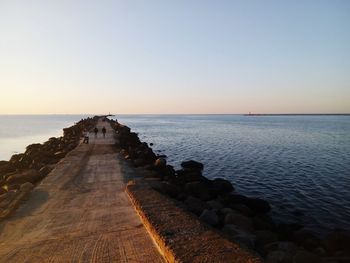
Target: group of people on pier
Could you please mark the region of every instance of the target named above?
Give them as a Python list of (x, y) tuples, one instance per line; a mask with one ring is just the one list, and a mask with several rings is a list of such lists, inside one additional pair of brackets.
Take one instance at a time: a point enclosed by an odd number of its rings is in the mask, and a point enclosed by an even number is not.
[[(84, 130), (83, 134), (84, 140), (83, 138), (83, 143), (84, 143), (88, 144), (89, 142), (89, 131), (85, 130)], [(94, 129), (94, 131), (93, 129), (95, 139), (96, 139), (98, 134), (99, 130), (96, 126)], [(107, 131), (105, 127), (103, 127), (102, 130), (103, 137), (104, 139)]]

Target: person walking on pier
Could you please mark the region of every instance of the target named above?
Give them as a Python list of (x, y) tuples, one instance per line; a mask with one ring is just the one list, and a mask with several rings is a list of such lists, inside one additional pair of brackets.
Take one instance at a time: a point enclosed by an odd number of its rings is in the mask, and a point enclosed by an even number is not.
[(97, 138), (98, 128), (96, 126), (94, 129), (95, 138)]
[(86, 130), (84, 130), (83, 134), (84, 140), (83, 138), (83, 143), (89, 144), (89, 132)]
[(103, 138), (105, 138), (106, 130), (106, 128), (104, 127), (102, 128)]

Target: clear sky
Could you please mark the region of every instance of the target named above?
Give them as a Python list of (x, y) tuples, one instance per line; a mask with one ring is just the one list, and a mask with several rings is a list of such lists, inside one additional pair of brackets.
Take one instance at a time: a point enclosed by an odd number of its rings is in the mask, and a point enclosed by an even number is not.
[(0, 0), (0, 114), (85, 113), (263, 113), (350, 113), (350, 1), (328, 0), (257, 1), (249, 0), (234, 1), (176, 0), (105, 1), (73, 0)]

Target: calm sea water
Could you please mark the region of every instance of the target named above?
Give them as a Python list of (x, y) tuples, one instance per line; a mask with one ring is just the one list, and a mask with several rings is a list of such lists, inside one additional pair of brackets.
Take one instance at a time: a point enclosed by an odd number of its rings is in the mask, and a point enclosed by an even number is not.
[[(258, 116), (218, 115), (121, 115), (117, 117), (120, 122), (131, 127), (133, 131), (137, 132), (142, 140), (154, 144), (153, 148), (158, 154), (167, 154), (169, 163), (179, 168), (182, 160), (194, 159), (205, 163), (204, 175), (210, 178), (222, 177), (232, 181), (237, 192), (250, 196), (265, 198), (273, 205), (273, 217), (278, 221), (298, 222), (323, 234), (334, 227), (350, 228), (350, 116)], [(25, 146), (33, 143), (46, 141), (49, 137), (62, 135), (62, 128), (70, 126), (86, 115), (0, 116), (0, 159), (8, 160), (13, 153), (25, 151)], [(295, 216), (296, 211), (303, 212), (302, 216)]]
[(34, 143), (41, 143), (47, 140), (51, 137), (63, 136), (63, 128), (68, 127), (83, 118), (88, 117), (85, 115), (0, 115), (0, 160), (8, 160), (13, 154), (24, 152), (27, 145)]
[[(227, 115), (205, 115), (135, 116), (122, 115), (117, 117), (120, 122), (129, 126), (138, 133), (141, 139), (149, 143), (154, 142), (153, 148), (160, 154), (167, 154), (169, 163), (179, 168), (181, 161), (188, 159), (195, 159), (205, 164), (204, 175), (210, 178), (222, 177), (231, 181), (238, 192), (251, 196), (265, 198), (273, 205), (273, 216), (277, 221), (298, 222), (320, 233), (324, 233), (335, 227), (350, 228), (350, 116), (249, 116)], [(303, 212), (302, 216), (295, 215), (296, 212)]]

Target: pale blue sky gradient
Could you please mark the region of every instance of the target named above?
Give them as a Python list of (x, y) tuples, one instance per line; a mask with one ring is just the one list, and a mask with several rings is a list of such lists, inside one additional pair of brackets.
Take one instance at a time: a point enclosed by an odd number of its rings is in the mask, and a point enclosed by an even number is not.
[(173, 113), (350, 113), (350, 1), (300, 1), (139, 1), (68, 1), (0, 0), (0, 114), (26, 113)]

